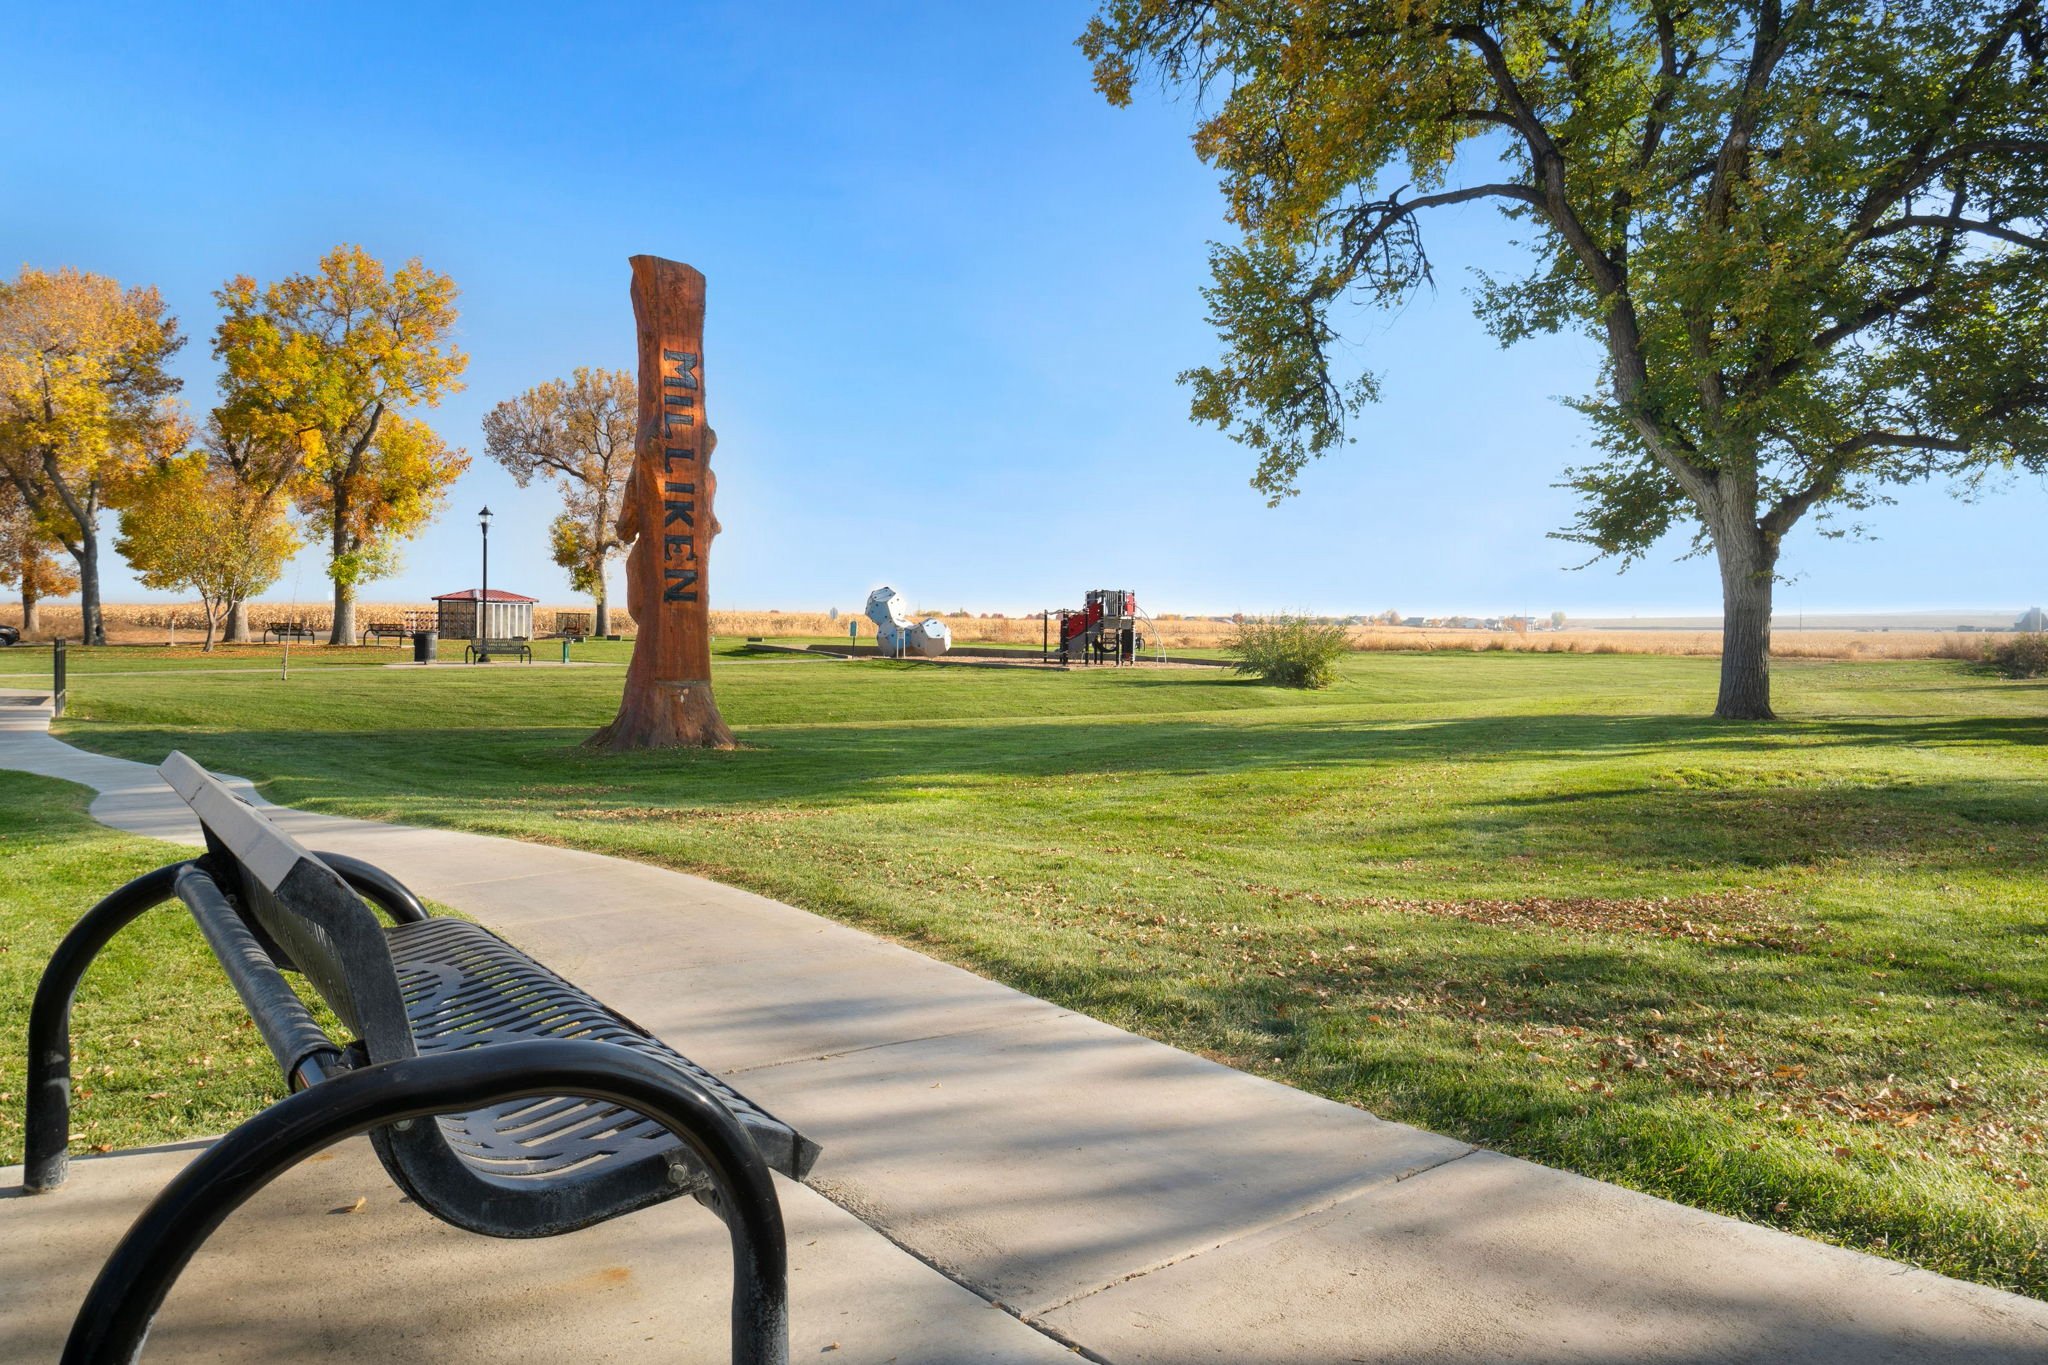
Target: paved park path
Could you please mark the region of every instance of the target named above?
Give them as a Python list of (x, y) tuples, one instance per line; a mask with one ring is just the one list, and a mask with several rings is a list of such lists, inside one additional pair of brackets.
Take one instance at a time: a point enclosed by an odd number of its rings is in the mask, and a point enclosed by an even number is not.
[[(950, 1363), (971, 1361), (1279, 1362), (2040, 1362), (2048, 1359), (2048, 1305), (1661, 1201), (1407, 1127), (1148, 1041), (793, 907), (681, 873), (562, 848), (273, 809), (307, 845), (372, 859), (427, 896), (476, 916), (793, 1122), (825, 1148), (809, 1187), (780, 1182), (792, 1248), (793, 1360)], [(400, 1199), (359, 1138), (280, 1181), (228, 1223), (174, 1291), (151, 1342), (153, 1359), (721, 1359), (727, 1258), (721, 1229), (685, 1200), (560, 1239), (498, 1243), (446, 1229)], [(21, 1197), (18, 1167), (0, 1172), (0, 1360), (49, 1359), (100, 1259), (138, 1209), (200, 1143), (81, 1161), (61, 1193)], [(0, 764), (92, 787), (94, 817), (119, 828), (191, 844), (197, 827), (148, 766), (85, 753), (48, 736), (45, 709), (0, 705)]]

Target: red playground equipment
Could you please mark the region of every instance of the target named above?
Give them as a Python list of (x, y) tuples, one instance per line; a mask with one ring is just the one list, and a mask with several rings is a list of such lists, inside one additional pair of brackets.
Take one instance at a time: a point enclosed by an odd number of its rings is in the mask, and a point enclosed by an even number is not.
[(1079, 610), (1061, 609), (1043, 614), (1047, 625), (1042, 642), (1042, 657), (1051, 661), (1050, 621), (1056, 614), (1059, 624), (1058, 661), (1063, 667), (1074, 662), (1118, 665), (1135, 663), (1146, 642), (1139, 632), (1140, 612), (1134, 592), (1127, 590), (1107, 589), (1088, 591), (1085, 606)]

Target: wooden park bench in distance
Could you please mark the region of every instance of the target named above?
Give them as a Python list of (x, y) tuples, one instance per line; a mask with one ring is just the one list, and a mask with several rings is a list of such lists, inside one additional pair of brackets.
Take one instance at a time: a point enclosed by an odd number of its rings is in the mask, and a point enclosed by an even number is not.
[(529, 641), (522, 639), (489, 639), (481, 641), (472, 640), (465, 650), (465, 662), (477, 662), (483, 655), (496, 656), (501, 655), (518, 656), (528, 663), (532, 663), (532, 653)]
[(297, 622), (278, 622), (265, 627), (263, 634), (265, 639), (282, 642), (288, 639), (298, 639), (311, 640), (316, 638), (316, 633), (305, 621)]
[[(801, 1180), (818, 1156), (817, 1146), (651, 1035), (477, 924), (431, 916), (399, 881), (360, 859), (310, 852), (187, 756), (174, 752), (158, 771), (202, 821), (206, 854), (147, 873), (106, 897), (70, 930), (45, 970), (30, 1013), (24, 1186), (32, 1193), (54, 1190), (66, 1180), (70, 1087), (69, 1013), (77, 985), (95, 956), (126, 923), (174, 897), (191, 912), (293, 1092), (232, 1130), (186, 1166), (145, 1210), (105, 1263), (76, 1318), (62, 1358), (69, 1365), (132, 1361), (177, 1275), (220, 1223), (279, 1174), (336, 1141), (365, 1132), (394, 1183), (422, 1209), (452, 1225), (499, 1238), (567, 1233), (687, 1193), (724, 1219), (734, 1250), (730, 1334), (733, 1361), (785, 1365), (787, 1354), (786, 1241), (770, 1170)], [(297, 971), (356, 1037), (342, 1042), (325, 1033), (282, 972)]]

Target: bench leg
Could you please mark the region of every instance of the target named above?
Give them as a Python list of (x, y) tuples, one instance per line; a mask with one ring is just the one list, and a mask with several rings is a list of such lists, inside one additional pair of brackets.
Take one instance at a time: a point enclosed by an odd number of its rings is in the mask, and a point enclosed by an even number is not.
[(97, 955), (119, 931), (149, 909), (174, 898), (174, 880), (187, 864), (182, 862), (154, 870), (116, 890), (83, 916), (67, 934), (46, 966), (34, 997), (29, 1018), (25, 1126), (24, 1188), (33, 1194), (55, 1190), (67, 1177), (71, 1084), (70, 1012), (80, 981)]
[(152, 1321), (179, 1274), (211, 1233), (236, 1209), (291, 1166), (342, 1139), (390, 1124), (526, 1098), (574, 1096), (616, 1103), (659, 1121), (693, 1150), (713, 1176), (732, 1246), (731, 1359), (741, 1365), (788, 1365), (787, 1244), (770, 1172), (744, 1130), (723, 1105), (689, 1078), (620, 1046), (550, 1038), (401, 1059), (346, 1072), (276, 1103), (233, 1130), (188, 1165), (147, 1207), (107, 1260), (76, 1317), (62, 1357), (63, 1365), (111, 1365), (136, 1360)]

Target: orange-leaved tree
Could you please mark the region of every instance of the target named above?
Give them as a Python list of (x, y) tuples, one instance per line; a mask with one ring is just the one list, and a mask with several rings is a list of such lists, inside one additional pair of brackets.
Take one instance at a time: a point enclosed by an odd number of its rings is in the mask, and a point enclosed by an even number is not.
[(18, 587), (22, 605), (22, 635), (27, 638), (41, 633), (40, 603), (43, 599), (62, 596), (78, 590), (81, 581), (53, 553), (62, 543), (39, 519), (11, 481), (0, 478), (0, 585)]
[(98, 523), (109, 486), (123, 467), (146, 453), (182, 442), (183, 421), (168, 400), (181, 384), (165, 367), (182, 342), (175, 319), (154, 287), (122, 288), (114, 279), (66, 267), (52, 273), (24, 266), (16, 280), (0, 282), (0, 472), (43, 532), (54, 536), (75, 561), (80, 585), (84, 643), (105, 644), (99, 577)]
[(330, 644), (353, 640), (355, 589), (395, 564), (398, 541), (430, 520), (451, 481), (468, 462), (415, 420), (400, 421), (410, 409), (435, 406), (459, 385), (468, 358), (448, 340), (457, 318), (454, 281), (414, 259), (393, 271), (357, 246), (338, 246), (322, 257), (316, 269), (262, 287), (246, 276), (231, 280), (215, 295), (223, 311), (213, 349), (224, 365), (222, 410), (229, 427), (272, 444), (290, 440), (300, 453), (291, 488), (300, 509), (328, 539), (335, 606)]

